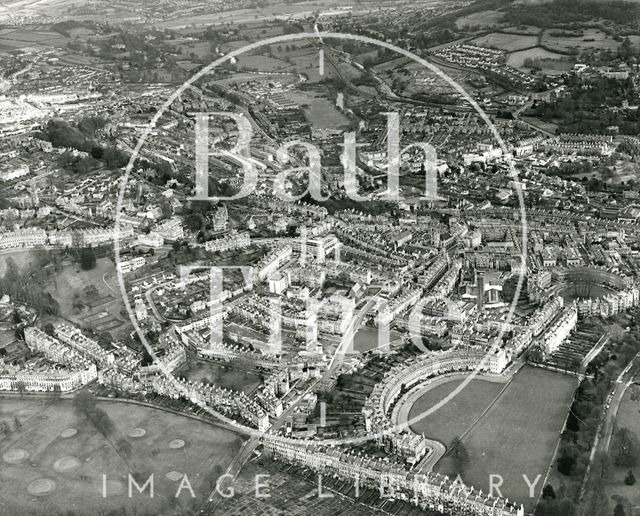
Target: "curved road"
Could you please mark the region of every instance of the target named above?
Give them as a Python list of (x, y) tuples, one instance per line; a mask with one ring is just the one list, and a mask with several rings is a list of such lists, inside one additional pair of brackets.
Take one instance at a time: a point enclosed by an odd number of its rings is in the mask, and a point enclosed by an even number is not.
[[(640, 352), (634, 356), (634, 357), (620, 374), (615, 383), (613, 390), (608, 397), (604, 412), (592, 447), (588, 466), (584, 477), (579, 499), (584, 500), (585, 491), (587, 487), (592, 467), (598, 452), (606, 454), (608, 453), (615, 426), (616, 415), (625, 393), (628, 388), (634, 381), (635, 376), (640, 367)], [(583, 504), (581, 515), (585, 516), (585, 512), (588, 504)]]

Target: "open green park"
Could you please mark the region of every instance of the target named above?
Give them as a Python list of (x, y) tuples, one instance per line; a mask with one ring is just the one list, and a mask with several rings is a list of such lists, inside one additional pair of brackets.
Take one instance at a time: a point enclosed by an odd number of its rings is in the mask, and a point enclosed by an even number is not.
[[(217, 479), (240, 448), (242, 441), (233, 433), (206, 423), (147, 407), (123, 402), (97, 401), (96, 406), (105, 412), (113, 425), (109, 432), (97, 428), (94, 422), (73, 406), (72, 400), (64, 399), (9, 396), (0, 398), (0, 487), (2, 494), (0, 502), (0, 514), (69, 515), (78, 514), (190, 514), (211, 493)], [(129, 498), (129, 472), (141, 487), (153, 473), (154, 497), (150, 498), (149, 485), (141, 494), (132, 483), (132, 497)]]
[[(489, 489), (492, 475), (500, 475), (494, 478), (494, 485), (498, 485), (502, 495), (524, 504), (526, 510), (532, 510), (554, 455), (577, 383), (576, 378), (533, 367), (523, 367), (508, 384), (488, 381), (480, 377), (474, 379), (450, 401), (432, 414), (412, 425), (412, 430), (439, 441), (449, 447), (455, 439), (460, 438), (467, 455), (464, 461), (456, 460), (452, 453), (448, 453), (434, 466), (436, 472), (455, 476), (459, 473), (465, 482), (486, 493)], [(457, 379), (439, 385), (428, 391), (414, 404), (409, 414), (411, 420), (440, 401), (463, 381)], [(535, 487), (535, 498), (530, 498), (528, 485), (523, 475), (532, 483), (541, 475)]]

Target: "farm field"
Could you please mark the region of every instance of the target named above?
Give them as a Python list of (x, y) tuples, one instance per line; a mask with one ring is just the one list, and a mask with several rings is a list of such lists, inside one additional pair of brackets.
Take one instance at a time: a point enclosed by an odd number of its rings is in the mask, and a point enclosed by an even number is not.
[(457, 28), (461, 29), (467, 26), (485, 28), (494, 27), (500, 25), (503, 13), (493, 10), (487, 10), (474, 13), (458, 18), (455, 23)]
[(80, 66), (88, 66), (99, 67), (103, 64), (99, 58), (87, 56), (76, 54), (67, 53), (59, 57), (59, 62), (63, 64), (75, 65)]
[(0, 22), (18, 16), (31, 16), (36, 15), (58, 17), (65, 15), (69, 18), (103, 21), (104, 19), (108, 19), (113, 22), (121, 20), (130, 19), (138, 14), (136, 8), (124, 3), (119, 3), (117, 7), (105, 1), (94, 2), (95, 14), (79, 14), (76, 9), (90, 3), (88, 1), (60, 0), (3, 0), (0, 4)]
[[(462, 478), (469, 484), (486, 492), (489, 488), (491, 474), (501, 475), (504, 480), (501, 490), (502, 494), (512, 500), (524, 503), (526, 510), (532, 510), (535, 499), (529, 499), (529, 488), (521, 475), (526, 474), (532, 483), (538, 474), (545, 475), (552, 459), (577, 382), (575, 378), (540, 369), (525, 367), (519, 371), (506, 389), (463, 439), (463, 443), (469, 454), (468, 464), (462, 472)], [(424, 431), (426, 436), (442, 439), (447, 444), (460, 433), (460, 429), (469, 427), (494, 400), (504, 385), (487, 386), (481, 379), (475, 381), (443, 407), (413, 427), (414, 431)], [(410, 418), (439, 400), (454, 388), (456, 384), (448, 384), (428, 393), (426, 399), (418, 401), (410, 413)], [(445, 456), (435, 467), (436, 472), (451, 473), (453, 467), (450, 457)]]
[(251, 41), (242, 39), (243, 40), (237, 40), (226, 42), (221, 45), (220, 50), (225, 53), (241, 48), (249, 44)]
[(193, 26), (214, 25), (224, 24), (228, 22), (237, 23), (253, 23), (257, 21), (280, 19), (294, 19), (305, 18), (312, 15), (318, 11), (322, 12), (336, 5), (335, 0), (327, 0), (325, 1), (319, 1), (289, 5), (280, 5), (268, 6), (263, 8), (231, 10), (208, 14), (182, 17), (156, 23), (155, 26), (159, 28), (169, 28), (173, 29)]
[(282, 73), (262, 74), (258, 75), (250, 72), (239, 72), (222, 79), (215, 79), (215, 83), (222, 86), (227, 86), (241, 82), (253, 80), (258, 81), (263, 81), (276, 80), (284, 84), (289, 84), (295, 81), (296, 77), (289, 74)]
[(346, 126), (348, 123), (348, 119), (334, 107), (333, 103), (318, 94), (296, 91), (291, 91), (288, 95), (291, 100), (303, 106), (306, 116), (314, 127), (319, 129), (326, 128), (332, 129)]
[(285, 61), (275, 58), (263, 55), (243, 55), (238, 57), (237, 62), (240, 69), (245, 69), (268, 72), (286, 71), (290, 72), (293, 71), (291, 65)]
[[(300, 41), (286, 44), (275, 44), (257, 49), (252, 53), (244, 54), (238, 57), (238, 67), (248, 69), (274, 73), (281, 72), (303, 74), (307, 75), (309, 83), (317, 83), (321, 78), (318, 72), (318, 52), (314, 47)], [(233, 42), (223, 45), (223, 51), (227, 51), (226, 46), (238, 48), (249, 43), (244, 40), (242, 45), (238, 45), (239, 42)]]
[(575, 61), (568, 56), (549, 51), (541, 47), (536, 47), (510, 53), (507, 59), (507, 64), (515, 68), (524, 68), (524, 63), (527, 58), (536, 59), (540, 59), (545, 72), (549, 72), (555, 69), (563, 71), (567, 71), (571, 70)]
[[(319, 83), (323, 78), (319, 72), (319, 62), (318, 51), (314, 48), (302, 48), (290, 57), (291, 62), (293, 62), (295, 66), (295, 70), (300, 73), (304, 73), (308, 78), (308, 83)], [(325, 68), (328, 74), (332, 76), (334, 72), (332, 67), (325, 63)]]
[(396, 68), (400, 68), (406, 65), (415, 62), (410, 59), (404, 56), (400, 56), (374, 66), (373, 70), (377, 73), (385, 72)]
[(503, 28), (502, 30), (513, 34), (534, 35), (539, 35), (542, 31), (539, 27), (522, 25), (524, 26), (512, 26)]
[(42, 50), (47, 50), (53, 47), (65, 48), (68, 39), (57, 32), (23, 29), (8, 29), (0, 32), (0, 51), (9, 51), (35, 49)]
[(504, 50), (510, 52), (532, 47), (538, 44), (538, 37), (534, 35), (524, 35), (508, 34), (495, 32), (472, 40), (471, 43), (481, 46)]
[[(571, 52), (573, 48), (582, 51), (592, 49), (604, 49), (615, 50), (622, 44), (598, 29), (590, 28), (582, 31), (582, 35), (570, 36), (572, 35), (555, 36), (551, 35), (555, 32), (563, 32), (549, 29), (544, 31), (541, 43), (551, 50), (556, 50), (560, 52)], [(630, 36), (631, 42), (636, 45), (640, 42), (640, 36)]]
[[(4, 514), (97, 514), (103, 511), (121, 511), (125, 505), (128, 511), (160, 514), (169, 503), (187, 509), (210, 494), (211, 484), (230, 461), (241, 444), (241, 440), (231, 432), (158, 410), (120, 402), (98, 402), (114, 423), (115, 429), (108, 440), (83, 417), (76, 414), (69, 399), (0, 398), (0, 419), (14, 429), (16, 419), (19, 425), (0, 442), (1, 461), (0, 484), (3, 494), (0, 511)], [(128, 497), (128, 471), (136, 472), (139, 486), (154, 473), (154, 499), (149, 498), (149, 489), (139, 495), (133, 485), (133, 497)], [(131, 444), (131, 452), (127, 459), (116, 452), (111, 441), (115, 435)], [(183, 490), (179, 499), (175, 497), (183, 473), (187, 476), (197, 498), (192, 499), (188, 489)], [(106, 497), (103, 496), (103, 475), (106, 475)]]

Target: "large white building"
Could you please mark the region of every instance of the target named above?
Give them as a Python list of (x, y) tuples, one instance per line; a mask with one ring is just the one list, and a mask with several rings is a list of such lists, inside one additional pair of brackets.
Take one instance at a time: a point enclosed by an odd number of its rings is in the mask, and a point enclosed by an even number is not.
[(166, 220), (159, 224), (154, 228), (154, 232), (160, 234), (165, 240), (172, 241), (184, 238), (184, 232), (181, 219), (177, 217), (173, 217), (167, 220)]
[(545, 354), (551, 354), (555, 352), (566, 338), (570, 335), (571, 331), (575, 328), (577, 322), (578, 314), (576, 306), (572, 305), (564, 310), (559, 318), (543, 335), (541, 340)]
[(324, 262), (326, 257), (335, 252), (339, 247), (340, 243), (337, 237), (333, 234), (329, 234), (324, 236), (309, 238), (305, 235), (292, 240), (291, 243), (292, 250), (298, 254), (303, 255), (309, 259), (314, 259), (320, 262)]
[(287, 245), (280, 248), (270, 253), (261, 259), (257, 265), (257, 278), (259, 281), (263, 281), (275, 272), (287, 262), (292, 257), (292, 247)]
[(229, 234), (221, 238), (209, 241), (205, 243), (205, 249), (210, 252), (221, 252), (245, 248), (250, 246), (250, 236), (248, 232), (241, 232), (231, 231)]
[(43, 331), (35, 327), (29, 327), (25, 329), (25, 341), (31, 350), (41, 354), (51, 361), (66, 365), (85, 365), (91, 363), (86, 357), (74, 349), (62, 343), (57, 339), (49, 335)]
[(24, 164), (17, 167), (11, 167), (0, 171), (0, 181), (10, 181), (29, 174), (30, 170), (28, 164)]
[[(79, 235), (83, 245), (88, 246), (93, 246), (113, 241), (115, 238), (115, 227), (113, 228), (92, 228), (81, 231)], [(130, 238), (134, 236), (134, 232), (131, 226), (122, 225), (119, 229), (118, 239)]]
[(0, 374), (0, 390), (5, 391), (17, 391), (21, 390), (39, 392), (54, 391), (58, 390), (62, 392), (70, 391), (87, 384), (97, 378), (97, 369), (95, 364), (90, 364), (83, 368), (79, 368), (67, 371), (63, 371), (55, 369), (25, 370), (14, 370), (4, 374)]
[(115, 360), (113, 353), (108, 352), (101, 347), (96, 341), (86, 336), (78, 329), (65, 324), (59, 324), (54, 329), (55, 336), (63, 343), (66, 344), (78, 352), (79, 354), (95, 363), (100, 367), (105, 367), (113, 364)]
[(156, 248), (164, 246), (164, 237), (158, 233), (154, 232), (150, 232), (149, 234), (140, 234), (138, 237), (138, 244), (142, 245)]
[(146, 259), (141, 256), (137, 256), (139, 257), (134, 257), (129, 260), (123, 260), (118, 263), (118, 269), (124, 274), (132, 271), (142, 267), (146, 264)]
[(19, 229), (14, 231), (4, 232), (0, 232), (0, 248), (9, 248), (44, 246), (47, 242), (47, 234), (45, 230), (40, 228), (28, 228), (26, 229)]

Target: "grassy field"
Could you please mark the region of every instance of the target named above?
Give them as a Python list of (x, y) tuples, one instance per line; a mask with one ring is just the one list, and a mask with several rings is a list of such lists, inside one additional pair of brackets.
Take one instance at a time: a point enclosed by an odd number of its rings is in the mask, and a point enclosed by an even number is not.
[[(303, 73), (308, 77), (308, 83), (317, 83), (324, 78), (319, 73), (319, 52), (314, 48), (305, 48), (296, 50), (296, 53), (291, 56), (290, 60), (294, 63), (296, 72)], [(333, 77), (333, 71), (326, 64), (327, 74)]]
[(540, 47), (536, 47), (510, 53), (507, 59), (507, 64), (516, 68), (524, 68), (524, 61), (528, 58), (534, 59), (539, 58), (542, 62), (541, 64), (546, 72), (564, 68), (563, 72), (571, 70), (575, 61), (564, 55), (549, 51)]
[[(463, 440), (470, 456), (470, 462), (463, 474), (465, 481), (487, 492), (491, 474), (501, 475), (504, 480), (501, 490), (503, 495), (524, 503), (526, 509), (531, 510), (536, 499), (529, 498), (529, 487), (523, 478), (525, 474), (532, 483), (539, 474), (544, 478), (553, 456), (577, 382), (575, 378), (561, 375), (541, 369), (526, 368), (518, 373), (508, 388), (481, 420)], [(542, 480), (536, 488), (542, 489)]]
[(259, 376), (255, 372), (241, 371), (221, 364), (203, 360), (194, 359), (190, 359), (187, 364), (175, 371), (175, 377), (183, 377), (193, 382), (200, 382), (204, 381), (227, 388), (229, 388), (247, 393), (253, 392), (261, 383)]
[(508, 32), (513, 34), (534, 35), (538, 35), (543, 31), (539, 27), (531, 26), (524, 26), (511, 26), (502, 28), (503, 31)]
[(15, 29), (11, 28), (3, 30), (0, 34), (0, 49), (12, 50), (29, 48), (46, 49), (53, 47), (65, 47), (69, 39), (54, 31), (44, 30), (38, 30), (26, 28)]
[(238, 57), (238, 66), (240, 69), (245, 68), (245, 69), (269, 72), (282, 71), (286, 71), (291, 72), (293, 67), (285, 61), (265, 55), (243, 55)]
[(523, 116), (519, 118), (533, 125), (538, 128), (556, 135), (557, 128), (558, 130), (558, 125), (552, 122), (546, 122), (541, 120), (537, 118), (529, 117), (525, 117)]
[(485, 28), (494, 27), (499, 25), (504, 14), (494, 10), (487, 10), (474, 13), (458, 18), (455, 23), (457, 28), (461, 29), (467, 26)]
[[(129, 320), (120, 314), (123, 305), (113, 262), (107, 258), (102, 258), (97, 260), (95, 269), (87, 271), (81, 270), (78, 264), (67, 262), (62, 271), (56, 275), (55, 279), (47, 289), (60, 305), (60, 312), (79, 326), (87, 326), (96, 331), (108, 330), (117, 338), (123, 337), (130, 327)], [(107, 311), (107, 316), (98, 319), (92, 316)], [(88, 289), (95, 287), (94, 294), (88, 294)]]
[(290, 84), (296, 80), (295, 76), (285, 75), (282, 73), (277, 73), (258, 75), (248, 72), (237, 72), (226, 78), (222, 79), (218, 79), (214, 82), (222, 86), (227, 86), (247, 81), (271, 81), (276, 80), (284, 84)]
[[(462, 472), (463, 480), (486, 493), (489, 488), (491, 474), (501, 475), (504, 480), (501, 490), (502, 495), (525, 504), (525, 508), (531, 510), (536, 499), (529, 499), (529, 488), (522, 475), (526, 475), (532, 483), (538, 475), (545, 476), (550, 463), (577, 383), (576, 379), (540, 369), (524, 368), (516, 376), (487, 412), (481, 418), (462, 439), (471, 459)], [(450, 402), (429, 417), (415, 425), (413, 429), (448, 444), (453, 439), (471, 427), (501, 391), (503, 385), (475, 380)], [(416, 403), (409, 414), (414, 417), (453, 390), (457, 383), (452, 382), (435, 388)], [(453, 474), (453, 466), (449, 456), (445, 456), (436, 466), (436, 472)], [(542, 479), (536, 487), (542, 488)]]
[[(117, 402), (99, 402), (100, 406), (107, 412), (116, 427), (116, 434), (131, 443), (131, 454), (126, 460), (114, 450), (112, 444), (85, 419), (76, 415), (69, 400), (52, 401), (16, 398), (0, 398), (0, 422), (5, 421), (14, 429), (16, 417), (21, 426), (0, 441), (2, 464), (0, 471), (0, 488), (3, 494), (0, 504), (0, 513), (7, 514), (98, 514), (102, 511), (111, 510), (123, 514), (143, 513), (166, 514), (175, 503), (186, 509), (194, 503), (187, 489), (176, 500), (175, 495), (180, 482), (170, 478), (179, 478), (175, 472), (186, 473), (196, 496), (195, 502), (202, 501), (210, 492), (211, 482), (230, 461), (242, 442), (233, 433), (202, 423), (153, 409)], [(133, 486), (133, 496), (128, 499), (128, 475), (130, 471), (138, 473), (139, 484), (154, 474), (154, 498), (150, 499), (148, 490), (143, 494), (138, 494)], [(48, 484), (53, 490), (40, 496), (33, 495), (37, 480), (41, 486)], [(106, 475), (107, 496), (103, 497), (103, 475)]]
[(13, 260), (21, 271), (26, 271), (34, 267), (45, 264), (48, 259), (48, 251), (44, 250), (35, 250), (27, 249), (25, 250), (14, 249), (10, 250), (5, 250), (0, 252), (0, 276), (5, 274), (7, 261), (9, 259)]
[(471, 43), (481, 46), (504, 50), (510, 52), (532, 47), (538, 43), (538, 39), (537, 36), (531, 35), (532, 36), (510, 34), (498, 33), (496, 32), (471, 40)]
[(346, 127), (348, 120), (345, 116), (336, 109), (334, 103), (324, 97), (319, 93), (315, 94), (311, 92), (295, 91), (288, 93), (288, 97), (295, 102), (303, 106), (306, 116), (314, 128), (333, 128)]
[[(474, 379), (458, 394), (449, 402), (431, 415), (417, 422), (411, 427), (414, 432), (422, 434), (448, 445), (451, 441), (473, 425), (483, 412), (499, 394), (505, 384), (491, 382), (480, 379)], [(458, 379), (437, 386), (425, 393), (412, 407), (409, 413), (409, 420), (417, 417), (442, 400), (464, 381)]]
[[(359, 353), (364, 353), (376, 349), (378, 345), (378, 329), (371, 327), (361, 327), (356, 333), (354, 338), (353, 347), (354, 352)], [(389, 337), (392, 344), (400, 339), (401, 335), (397, 332), (391, 329)]]
[[(557, 50), (561, 52), (566, 52), (576, 48), (580, 51), (598, 49), (604, 49), (615, 50), (622, 44), (598, 29), (585, 29), (581, 35), (572, 36), (567, 34), (562, 36), (554, 36), (551, 34), (561, 32), (553, 29), (549, 29), (543, 32), (542, 44), (553, 50)], [(632, 43), (637, 45), (640, 40), (640, 36), (631, 36), (630, 39)]]
[(263, 8), (231, 10), (194, 16), (183, 17), (161, 22), (154, 24), (159, 28), (168, 28), (172, 29), (192, 26), (219, 25), (225, 23), (253, 23), (265, 20), (296, 18), (303, 18), (313, 15), (314, 11), (321, 10), (334, 2), (330, 2), (322, 2), (304, 3), (295, 5), (279, 5), (267, 6)]

